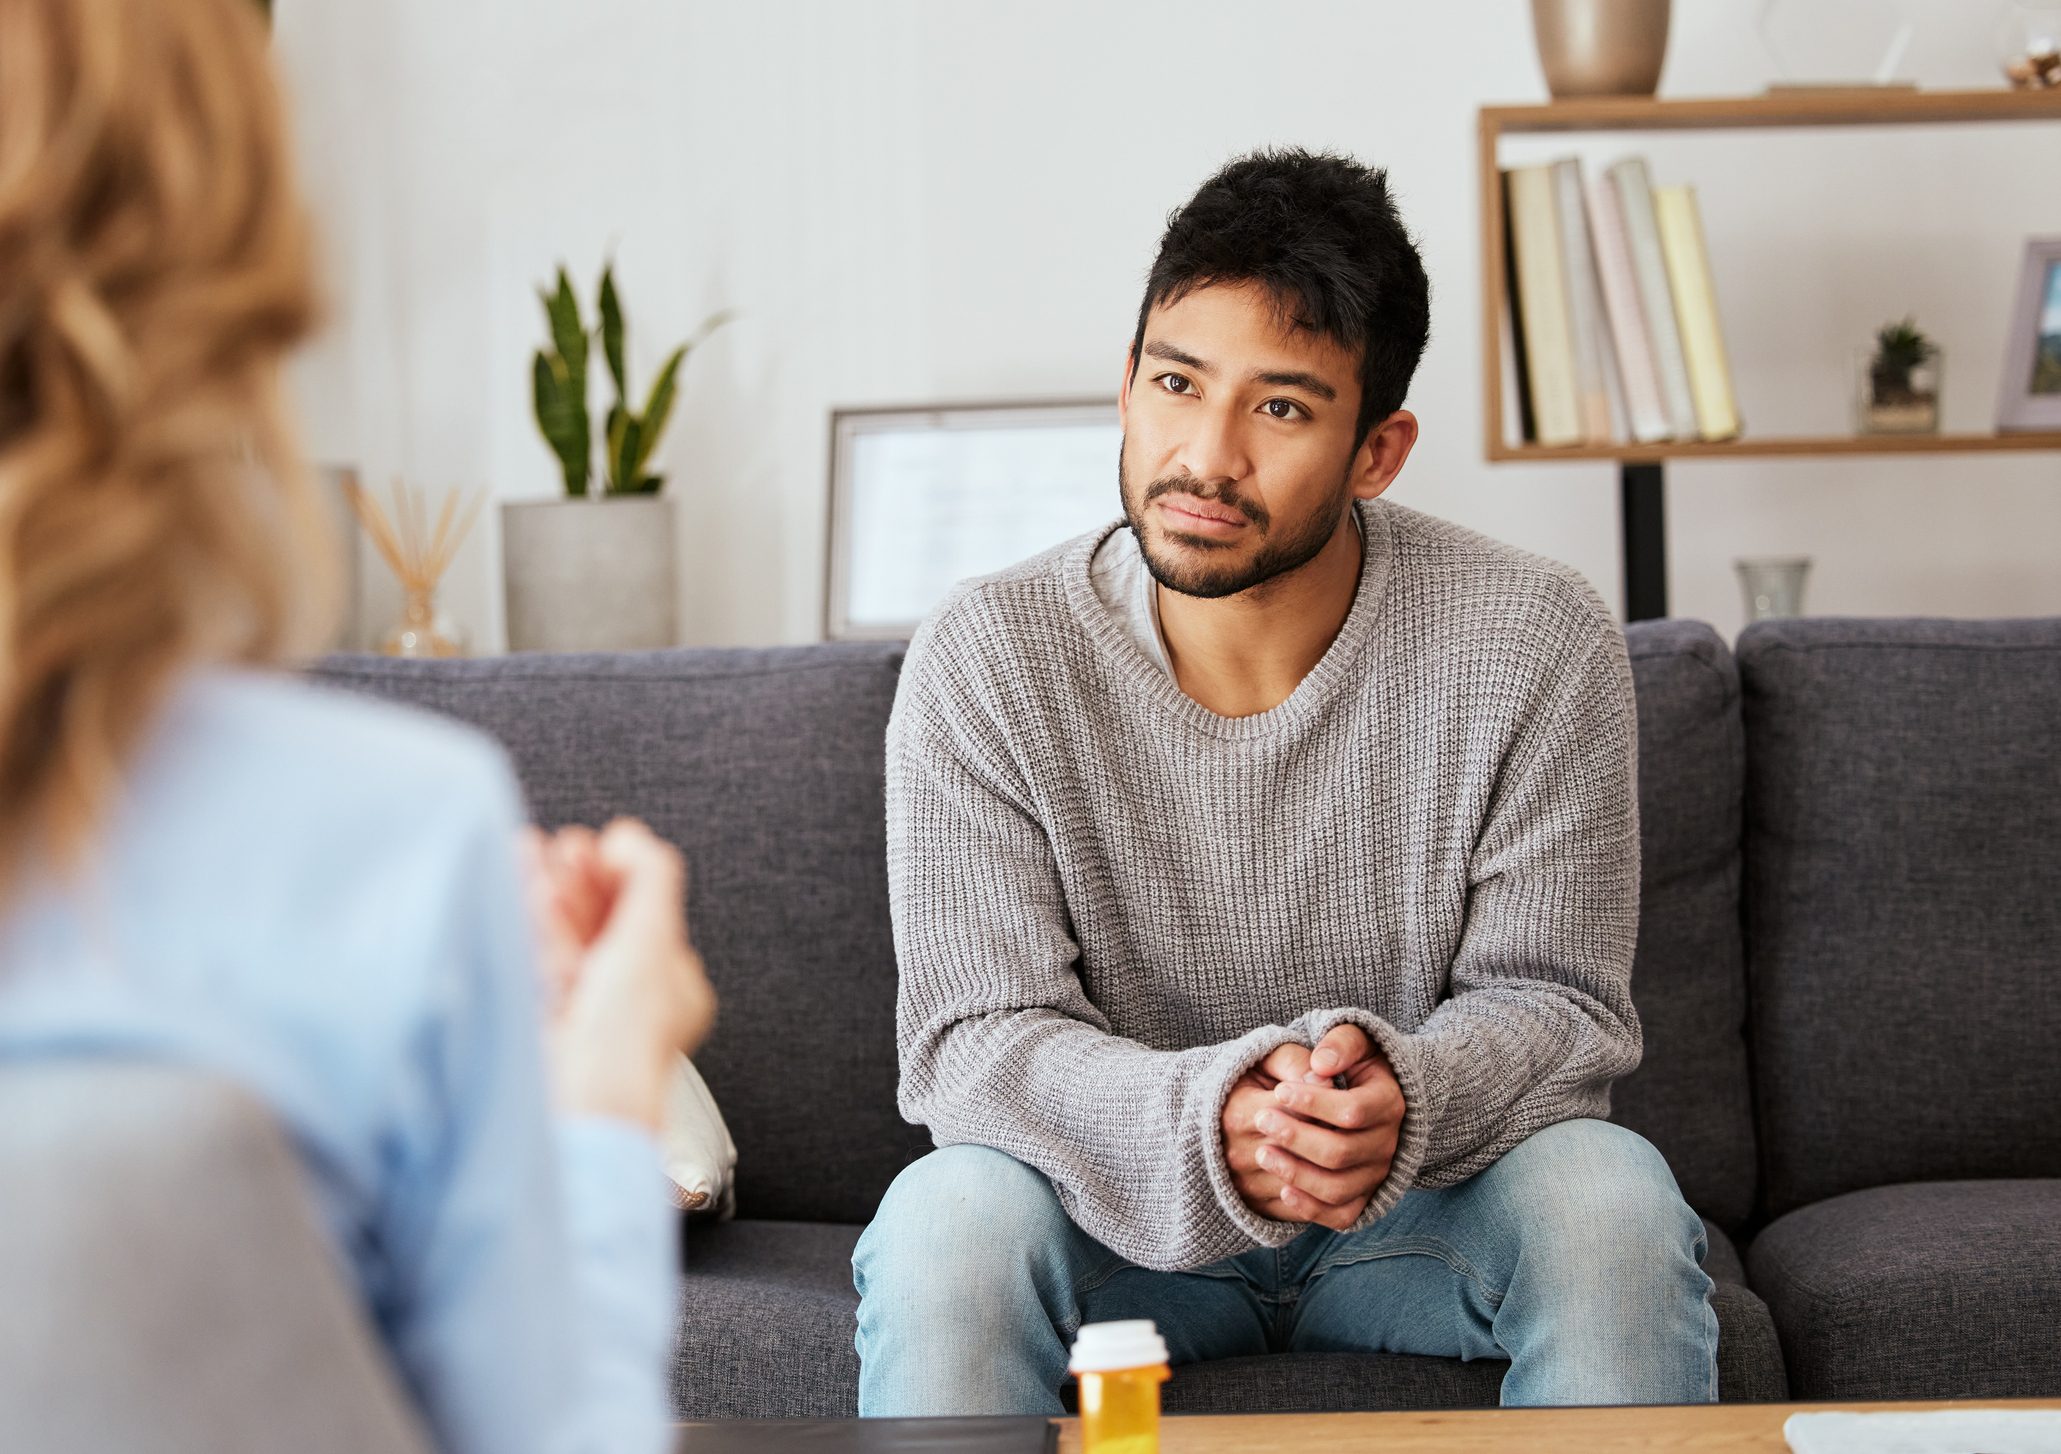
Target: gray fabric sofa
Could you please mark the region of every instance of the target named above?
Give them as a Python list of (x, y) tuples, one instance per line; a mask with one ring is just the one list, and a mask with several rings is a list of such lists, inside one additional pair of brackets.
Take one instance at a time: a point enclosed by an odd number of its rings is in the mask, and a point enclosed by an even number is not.
[[(1634, 991), (1648, 1033), (1645, 1065), (1618, 1088), (1613, 1117), (1658, 1145), (1709, 1228), (1725, 1399), (2061, 1395), (2061, 824), (2061, 622), (1804, 621), (1753, 627), (1734, 652), (1697, 622), (1641, 623), (1628, 631), (1638, 696), (1645, 883)], [(543, 823), (642, 815), (689, 853), (695, 933), (723, 997), (722, 1023), (699, 1060), (739, 1145), (738, 1221), (689, 1227), (674, 1390), (683, 1417), (843, 1415), (856, 1409), (850, 1249), (892, 1177), (929, 1143), (896, 1113), (892, 959), (883, 855), (882, 738), (901, 650), (858, 645), (414, 663), (335, 657), (318, 676), (469, 720), (507, 744)], [(1166, 1397), (1177, 1411), (1312, 1410), (1478, 1405), (1495, 1401), (1503, 1365), (1417, 1357), (1325, 1354), (1238, 1359), (1180, 1369)]]

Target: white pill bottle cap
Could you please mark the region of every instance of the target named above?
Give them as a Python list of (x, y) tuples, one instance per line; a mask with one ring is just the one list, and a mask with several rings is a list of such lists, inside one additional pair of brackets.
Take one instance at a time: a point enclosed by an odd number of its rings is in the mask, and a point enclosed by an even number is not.
[(1152, 1320), (1126, 1320), (1083, 1325), (1072, 1347), (1069, 1371), (1078, 1374), (1120, 1371), (1168, 1364), (1168, 1349)]

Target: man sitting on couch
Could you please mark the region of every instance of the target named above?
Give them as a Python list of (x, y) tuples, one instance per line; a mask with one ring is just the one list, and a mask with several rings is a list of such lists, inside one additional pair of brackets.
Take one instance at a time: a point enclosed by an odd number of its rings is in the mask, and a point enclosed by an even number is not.
[(1638, 1064), (1641, 1035), (1628, 990), (1639, 900), (1634, 707), (1621, 631), (1575, 572), (1382, 500), (1419, 432), (1402, 402), (1428, 336), (1428, 281), (1380, 173), (1338, 157), (1279, 151), (1234, 160), (1171, 219), (1149, 278), (1120, 393), (1122, 522), (956, 591), (912, 642), (888, 734), (888, 852), (900, 985), (901, 1106), (941, 1147), (900, 1175), (856, 1251), (862, 1414), (1057, 1412), (1071, 1335), (1083, 1321), (1152, 1317), (1179, 1363), (1281, 1350), (1375, 1350), (1508, 1360), (1507, 1404), (1710, 1401), (1717, 1339), (1701, 1228), (1653, 1147), (1605, 1121), (1611, 1082)]

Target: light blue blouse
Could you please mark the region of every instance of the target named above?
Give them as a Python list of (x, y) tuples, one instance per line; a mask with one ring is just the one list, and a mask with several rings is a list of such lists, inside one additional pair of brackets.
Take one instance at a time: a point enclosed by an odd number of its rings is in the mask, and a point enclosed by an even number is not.
[(0, 915), (0, 1055), (121, 1053), (165, 1057), (212, 1069), (242, 1084), (276, 1112), (296, 1142), (322, 1215), (440, 1448), (474, 1454), (598, 1449), (634, 1454), (666, 1444), (665, 1362), (677, 1287), (677, 1229), (651, 1135), (624, 1122), (554, 1117), (546, 1098), (531, 940), (514, 849), (522, 811), (514, 778), (498, 748), (458, 724), (277, 678), (225, 671), (194, 677), (175, 696), (136, 762), (88, 878), (71, 889), (32, 876)]

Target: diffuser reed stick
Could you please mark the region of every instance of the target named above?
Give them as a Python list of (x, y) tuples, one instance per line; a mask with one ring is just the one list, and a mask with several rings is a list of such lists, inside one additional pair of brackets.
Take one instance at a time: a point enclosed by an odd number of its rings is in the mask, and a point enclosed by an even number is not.
[(463, 644), (456, 629), (438, 624), (435, 601), (437, 587), (485, 503), (486, 491), (445, 490), (432, 527), (424, 491), (395, 479), (390, 487), (391, 514), (374, 495), (352, 481), (344, 486), (352, 510), (401, 586), (404, 597), (404, 619), (383, 637), (380, 649), (387, 654), (413, 656), (454, 656), (463, 654)]

